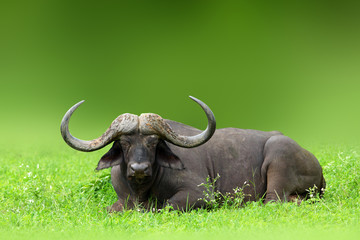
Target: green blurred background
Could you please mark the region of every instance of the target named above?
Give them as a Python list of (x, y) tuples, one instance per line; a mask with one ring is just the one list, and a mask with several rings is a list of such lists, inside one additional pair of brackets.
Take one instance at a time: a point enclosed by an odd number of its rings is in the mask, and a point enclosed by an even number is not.
[(196, 0), (148, 1), (30, 1), (2, 0), (0, 4), (0, 60), (1, 144), (24, 146), (34, 144), (60, 146), (64, 145), (59, 132), (60, 122), (67, 109), (80, 100), (87, 100), (74, 115), (70, 123), (70, 130), (77, 137), (87, 139), (98, 138), (118, 115), (127, 112), (136, 114), (150, 112), (203, 129), (206, 125), (206, 118), (201, 109), (189, 99), (190, 94), (209, 104), (215, 114), (219, 128), (234, 127), (264, 130), (279, 130), (306, 146), (315, 142), (358, 142), (360, 133), (360, 22), (359, 5), (356, 1), (337, 4), (326, 1), (316, 2), (308, 1), (277, 3), (270, 1), (200, 1)]

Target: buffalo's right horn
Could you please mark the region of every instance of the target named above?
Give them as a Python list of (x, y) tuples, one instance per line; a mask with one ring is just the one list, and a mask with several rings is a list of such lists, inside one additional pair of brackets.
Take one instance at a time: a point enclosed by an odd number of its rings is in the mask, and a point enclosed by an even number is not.
[(198, 146), (203, 144), (209, 140), (215, 132), (216, 128), (216, 121), (213, 113), (209, 107), (204, 103), (200, 100), (194, 97), (190, 96), (190, 98), (200, 105), (205, 112), (208, 120), (208, 124), (206, 129), (202, 132), (194, 136), (185, 136), (175, 132), (172, 129), (159, 115), (153, 114), (143, 114), (139, 117), (140, 121), (140, 130), (146, 133), (150, 134), (154, 132), (158, 134), (168, 141), (176, 145), (181, 147), (190, 148)]
[(62, 120), (61, 125), (61, 134), (65, 142), (71, 147), (77, 150), (82, 151), (88, 152), (97, 150), (102, 148), (118, 138), (121, 134), (130, 133), (137, 129), (138, 123), (138, 116), (131, 114), (123, 114), (118, 117), (113, 121), (111, 125), (101, 137), (88, 141), (81, 140), (75, 137), (70, 134), (68, 126), (69, 120), (74, 111), (85, 101), (83, 100), (76, 104), (67, 111)]

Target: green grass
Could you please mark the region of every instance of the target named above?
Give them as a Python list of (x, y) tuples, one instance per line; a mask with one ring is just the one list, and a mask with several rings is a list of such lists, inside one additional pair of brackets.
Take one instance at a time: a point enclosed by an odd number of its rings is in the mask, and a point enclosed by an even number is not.
[(329, 145), (331, 146), (316, 146), (310, 149), (317, 157), (322, 165), (327, 183), (325, 197), (313, 204), (308, 201), (298, 206), (293, 203), (276, 203), (265, 205), (258, 202), (252, 202), (241, 208), (221, 208), (210, 211), (200, 210), (183, 213), (165, 211), (158, 213), (131, 211), (115, 214), (107, 214), (103, 209), (117, 199), (110, 183), (109, 170), (97, 172), (94, 169), (102, 153), (80, 153), (65, 147), (42, 150), (35, 149), (11, 150), (1, 149), (0, 158), (0, 239), (10, 236), (14, 238), (36, 238), (43, 235), (55, 238), (94, 238), (131, 237), (136, 239), (151, 235), (155, 238), (164, 238), (170, 234), (175, 238), (194, 238), (198, 235), (208, 238), (218, 238), (220, 234), (227, 234), (230, 238), (266, 236), (274, 236), (274, 230), (282, 238), (304, 237), (326, 236), (327, 240), (334, 238), (340, 233), (351, 238), (360, 236), (360, 200), (360, 147)]

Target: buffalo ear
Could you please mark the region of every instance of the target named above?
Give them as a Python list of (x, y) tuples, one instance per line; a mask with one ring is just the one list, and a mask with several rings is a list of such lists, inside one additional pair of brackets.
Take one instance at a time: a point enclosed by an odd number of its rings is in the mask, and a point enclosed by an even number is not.
[(102, 157), (99, 161), (98, 165), (96, 169), (97, 170), (101, 170), (107, 168), (112, 167), (116, 165), (119, 165), (123, 159), (123, 154), (122, 149), (120, 145), (119, 141), (115, 141), (111, 149), (104, 155)]
[(161, 140), (157, 146), (156, 159), (159, 165), (164, 167), (169, 168), (180, 170), (184, 169), (185, 168), (179, 157), (174, 154), (163, 140)]

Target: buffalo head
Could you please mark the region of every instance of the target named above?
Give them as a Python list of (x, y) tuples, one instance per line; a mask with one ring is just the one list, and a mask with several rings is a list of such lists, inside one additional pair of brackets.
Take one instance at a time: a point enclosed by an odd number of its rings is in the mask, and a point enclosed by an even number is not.
[(215, 119), (213, 114), (209, 107), (201, 101), (193, 97), (189, 97), (199, 104), (206, 113), (208, 120), (208, 124), (207, 129), (195, 136), (185, 136), (175, 132), (166, 121), (157, 114), (147, 113), (139, 116), (127, 113), (123, 114), (116, 118), (101, 137), (88, 141), (78, 139), (71, 135), (68, 128), (69, 119), (73, 113), (84, 101), (79, 102), (69, 109), (63, 118), (61, 124), (61, 133), (63, 138), (68, 145), (77, 150), (88, 152), (100, 149), (113, 142), (113, 146), (100, 160), (98, 164), (97, 170), (119, 165), (121, 166), (122, 174), (129, 181), (135, 184), (150, 183), (156, 167), (161, 166), (176, 169), (182, 169), (183, 165), (179, 158), (171, 151), (165, 142), (166, 141), (181, 147), (190, 148), (198, 146), (208, 141), (215, 131), (216, 125)]

